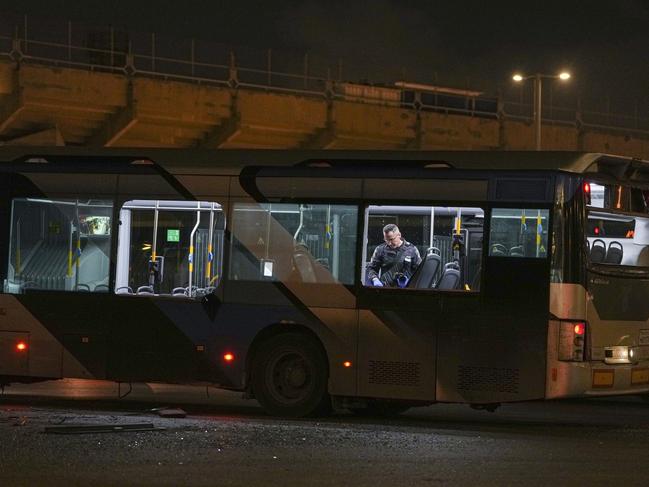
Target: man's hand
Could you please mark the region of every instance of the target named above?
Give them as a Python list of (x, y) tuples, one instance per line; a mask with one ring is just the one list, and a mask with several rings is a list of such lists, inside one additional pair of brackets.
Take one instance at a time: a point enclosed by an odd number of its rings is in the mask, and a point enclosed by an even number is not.
[(373, 286), (378, 287), (382, 287), (384, 286), (382, 282), (377, 278), (376, 277), (372, 279), (372, 282)]

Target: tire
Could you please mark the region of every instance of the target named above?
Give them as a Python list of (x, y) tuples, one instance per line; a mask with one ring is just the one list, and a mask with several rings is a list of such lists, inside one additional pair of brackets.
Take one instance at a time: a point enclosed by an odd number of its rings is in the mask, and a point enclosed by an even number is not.
[(398, 402), (385, 401), (379, 400), (368, 400), (367, 407), (363, 408), (350, 408), (349, 411), (358, 416), (367, 417), (395, 417), (407, 411), (410, 407), (409, 405), (405, 405)]
[(327, 392), (328, 376), (328, 362), (323, 349), (315, 339), (307, 335), (299, 333), (284, 333), (273, 337), (262, 343), (253, 360), (251, 384), (254, 395), (265, 410), (272, 415), (287, 417), (302, 417), (328, 414), (331, 410), (331, 400)]

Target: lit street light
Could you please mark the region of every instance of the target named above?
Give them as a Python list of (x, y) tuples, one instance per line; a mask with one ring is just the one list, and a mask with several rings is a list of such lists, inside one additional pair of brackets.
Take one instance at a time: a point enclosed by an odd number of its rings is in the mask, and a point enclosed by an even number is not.
[(554, 79), (558, 79), (565, 81), (571, 78), (570, 72), (561, 72), (560, 74), (556, 75), (535, 74), (530, 76), (524, 76), (518, 73), (513, 75), (512, 79), (519, 83), (530, 79), (534, 79), (534, 112), (535, 136), (535, 140), (536, 150), (541, 150), (541, 138), (542, 116), (542, 78)]

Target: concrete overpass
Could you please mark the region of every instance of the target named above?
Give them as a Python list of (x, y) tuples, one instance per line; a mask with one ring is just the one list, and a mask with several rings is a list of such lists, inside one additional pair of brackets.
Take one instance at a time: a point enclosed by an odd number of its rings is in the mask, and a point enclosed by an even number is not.
[[(167, 147), (246, 148), (413, 149), (525, 150), (534, 148), (534, 131), (531, 119), (508, 114), (500, 101), (492, 114), (472, 109), (449, 110), (416, 102), (404, 104), (395, 88), (375, 87), (304, 77), (304, 84), (294, 89), (269, 83), (246, 82), (247, 71), (234, 64), (223, 66), (218, 76), (179, 75), (161, 70), (142, 69), (137, 55), (122, 52), (123, 64), (83, 62), (27, 54), (25, 41), (13, 38), (0, 53), (0, 144)], [(649, 130), (587, 123), (576, 113), (575, 120), (543, 120), (543, 148), (550, 150), (583, 150), (649, 158)]]

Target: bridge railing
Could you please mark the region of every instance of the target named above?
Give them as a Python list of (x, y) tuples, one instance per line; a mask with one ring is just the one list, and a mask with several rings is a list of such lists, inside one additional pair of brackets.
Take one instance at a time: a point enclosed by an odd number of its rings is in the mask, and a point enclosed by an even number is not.
[[(180, 42), (151, 34), (129, 33), (111, 28), (97, 29), (53, 21), (56, 25), (45, 28), (29, 27), (26, 16), (23, 25), (0, 22), (0, 57), (18, 62), (69, 67), (134, 76), (142, 76), (196, 83), (288, 93), (338, 100), (377, 104), (427, 112), (483, 118), (519, 120), (532, 123), (532, 108), (529, 102), (509, 100), (505, 95), (465, 95), (407, 90), (390, 85), (375, 85), (365, 82), (346, 82), (340, 59), (333, 68), (317, 57), (294, 53), (290, 56), (270, 50), (234, 48), (219, 44), (187, 40)], [(544, 103), (542, 114), (544, 123), (566, 126), (589, 127), (612, 131), (637, 132), (649, 134), (649, 116), (642, 116), (637, 111), (632, 115), (607, 111), (583, 109), (586, 105), (578, 102), (574, 107)]]

